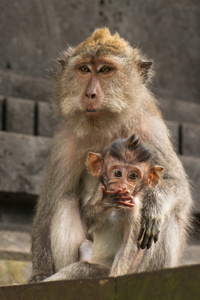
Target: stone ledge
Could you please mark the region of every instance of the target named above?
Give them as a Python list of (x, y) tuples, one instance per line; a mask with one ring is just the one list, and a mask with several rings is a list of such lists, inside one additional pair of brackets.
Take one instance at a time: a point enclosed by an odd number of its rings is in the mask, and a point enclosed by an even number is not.
[[(0, 192), (17, 193), (22, 193), (32, 195), (39, 195), (41, 186), (46, 170), (46, 168), (50, 151), (51, 138), (32, 136), (21, 134), (0, 131), (0, 142), (1, 146), (0, 151)], [(199, 197), (200, 193), (200, 158), (185, 156), (180, 156), (190, 180), (191, 180), (193, 189), (193, 196), (195, 200), (195, 211), (200, 213), (200, 201)]]
[(200, 105), (199, 103), (195, 103), (183, 101), (176, 99), (164, 99), (160, 98), (159, 101), (160, 105), (159, 105), (163, 115), (166, 120), (173, 121), (181, 123), (193, 123), (200, 124)]
[(0, 130), (11, 132), (15, 132), (25, 134), (41, 136), (52, 137), (57, 125), (59, 118), (55, 116), (53, 108), (53, 104), (48, 102), (36, 101), (33, 100), (14, 97), (8, 97), (0, 96)]
[(6, 114), (6, 116), (4, 116), (5, 120), (5, 130), (10, 132), (14, 132), (32, 135), (34, 135), (35, 127), (34, 121), (35, 119), (34, 114), (35, 116), (35, 102), (30, 100), (28, 101), (23, 99), (15, 98), (10, 97), (5, 100)]
[(134, 299), (147, 300), (155, 300), (160, 299), (165, 300), (172, 299), (191, 300), (189, 299), (199, 300), (200, 296), (199, 284), (200, 280), (200, 265), (194, 265), (196, 266), (184, 267), (153, 272), (136, 274), (113, 278), (88, 279), (82, 280), (71, 280), (24, 285), (1, 287), (0, 290), (0, 300), (15, 299), (25, 300), (46, 299), (51, 300), (64, 299), (73, 300), (80, 299), (112, 300), (116, 299), (121, 300), (130, 300)]
[(10, 71), (6, 71), (0, 70), (0, 94), (7, 97), (8, 96), (21, 98), (26, 99), (30, 99), (40, 101), (45, 101), (49, 100), (50, 90), (50, 83), (48, 80), (41, 77), (37, 77), (26, 75), (21, 75), (17, 73)]
[[(32, 266), (31, 262), (24, 261), (8, 260), (1, 260), (0, 258), (0, 286), (2, 286), (10, 284), (23, 284), (27, 283), (28, 278), (30, 278), (32, 267)], [(21, 299), (19, 298), (13, 298), (13, 300), (16, 299)], [(0, 299), (2, 300), (1, 296), (0, 294)], [(10, 299), (9, 297), (6, 299)]]
[[(193, 124), (187, 123), (185, 123), (181, 125), (182, 139), (182, 154), (184, 155), (188, 155), (193, 156), (200, 157), (200, 125)], [(200, 116), (199, 114), (199, 118), (200, 120)]]
[(116, 279), (117, 290), (116, 294), (118, 300), (127, 299), (125, 300), (133, 299), (133, 294), (135, 299), (146, 299), (150, 300), (163, 299), (161, 300), (176, 299), (187, 300), (194, 299), (196, 300), (200, 298), (199, 282), (200, 278), (200, 265), (196, 265), (194, 266), (186, 267), (164, 270), (156, 272), (147, 273), (143, 273), (135, 275), (124, 276)]
[(191, 184), (192, 193), (195, 204), (195, 208), (194, 209), (195, 213), (199, 213), (200, 211), (200, 158), (198, 158), (187, 156), (180, 156), (180, 158), (183, 164), (189, 179)]
[(38, 137), (14, 133), (10, 133), (1, 131), (0, 134), (0, 145), (1, 143), (0, 152), (0, 191), (2, 192), (25, 193), (33, 195), (37, 195), (40, 193), (40, 189), (45, 172), (50, 150), (50, 145), (51, 139), (46, 137)]
[(171, 137), (171, 141), (173, 145), (174, 149), (177, 152), (175, 153), (179, 153), (179, 148), (180, 148), (179, 144), (180, 140), (180, 124), (178, 122), (170, 121), (166, 121), (166, 124), (170, 132)]
[(13, 260), (30, 261), (31, 259), (31, 239), (30, 232), (3, 230), (0, 227), (0, 238), (1, 242), (0, 247), (0, 259), (4, 259), (9, 260), (9, 259)]

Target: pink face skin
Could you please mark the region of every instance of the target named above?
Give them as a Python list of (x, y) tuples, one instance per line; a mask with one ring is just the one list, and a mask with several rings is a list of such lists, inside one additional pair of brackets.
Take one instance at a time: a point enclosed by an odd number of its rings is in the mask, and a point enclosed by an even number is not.
[(144, 174), (149, 174), (149, 165), (146, 163), (141, 163), (136, 166), (129, 164), (119, 163), (119, 161), (115, 161), (114, 159), (109, 159), (108, 165), (108, 169), (107, 174), (109, 178), (109, 182), (107, 183), (106, 188), (107, 193), (115, 192), (113, 193), (116, 194), (116, 198), (120, 199), (117, 203), (124, 205), (122, 206), (133, 207), (134, 205), (134, 199), (132, 195), (138, 183), (144, 176)]
[(137, 163), (137, 165), (134, 165), (126, 163), (119, 163), (119, 161), (112, 159), (109, 158), (109, 160), (107, 164), (107, 174), (109, 178), (109, 181), (106, 187), (107, 191), (115, 191), (119, 189), (121, 189), (124, 191), (129, 191), (130, 194), (133, 194), (135, 188), (139, 181), (143, 178), (145, 174), (149, 175), (149, 164), (147, 163)]
[(92, 58), (83, 60), (76, 65), (75, 70), (77, 76), (82, 84), (85, 88), (81, 97), (81, 102), (82, 106), (85, 111), (87, 118), (94, 118), (99, 116), (103, 113), (102, 100), (105, 95), (102, 90), (102, 85), (103, 87), (106, 81), (107, 83), (109, 79), (116, 75), (117, 69), (116, 63), (114, 61), (106, 59), (96, 59)]
[(98, 153), (88, 152), (88, 169), (91, 175), (97, 178), (104, 177), (105, 179), (104, 186), (102, 186), (102, 191), (105, 196), (109, 194), (116, 199), (117, 203), (129, 207), (133, 207), (135, 200), (133, 197), (136, 188), (140, 187), (140, 189), (146, 186), (150, 189), (154, 188), (158, 182), (160, 178), (163, 167), (157, 165), (151, 166), (149, 161), (138, 163), (136, 159), (135, 165), (134, 163), (124, 163), (117, 159), (109, 155), (103, 160), (101, 155)]

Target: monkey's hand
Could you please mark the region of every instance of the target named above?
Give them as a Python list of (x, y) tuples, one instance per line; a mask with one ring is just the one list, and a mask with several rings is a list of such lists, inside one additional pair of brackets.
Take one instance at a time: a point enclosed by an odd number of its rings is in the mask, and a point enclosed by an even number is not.
[(160, 219), (151, 219), (143, 216), (140, 233), (139, 232), (138, 241), (142, 242), (141, 243), (141, 248), (143, 249), (147, 248), (148, 249), (151, 247), (153, 242), (155, 243), (157, 242), (160, 230), (159, 230), (161, 223), (162, 222), (158, 220)]
[(28, 283), (37, 283), (42, 281), (48, 277), (50, 276), (42, 273), (39, 274), (34, 275), (29, 279)]
[(126, 207), (130, 207), (130, 208), (134, 207), (134, 200), (133, 196), (131, 196), (129, 191), (127, 190), (117, 189), (119, 190), (113, 191), (107, 191), (105, 187), (106, 186), (102, 186), (103, 195), (103, 199), (107, 201), (105, 202), (108, 203), (112, 205), (112, 207), (114, 206), (117, 208)]

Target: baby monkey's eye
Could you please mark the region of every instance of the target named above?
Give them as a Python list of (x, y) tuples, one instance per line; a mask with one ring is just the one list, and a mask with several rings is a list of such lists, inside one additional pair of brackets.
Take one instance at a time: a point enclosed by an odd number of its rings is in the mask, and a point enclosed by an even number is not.
[(138, 174), (136, 173), (130, 173), (129, 176), (128, 176), (130, 180), (134, 180), (138, 179)]
[(90, 72), (89, 68), (87, 66), (83, 66), (81, 67), (80, 68), (81, 72), (84, 73)]
[(122, 172), (119, 170), (118, 170), (114, 172), (115, 177), (122, 177)]
[(100, 70), (100, 72), (105, 73), (109, 73), (112, 69), (110, 67), (106, 66), (102, 67)]

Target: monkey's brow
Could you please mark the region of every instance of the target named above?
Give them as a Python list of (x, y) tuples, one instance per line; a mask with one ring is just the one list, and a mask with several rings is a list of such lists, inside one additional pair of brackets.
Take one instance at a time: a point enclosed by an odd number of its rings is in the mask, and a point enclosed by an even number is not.
[(97, 71), (100, 71), (101, 69), (105, 64), (101, 64), (97, 67)]

